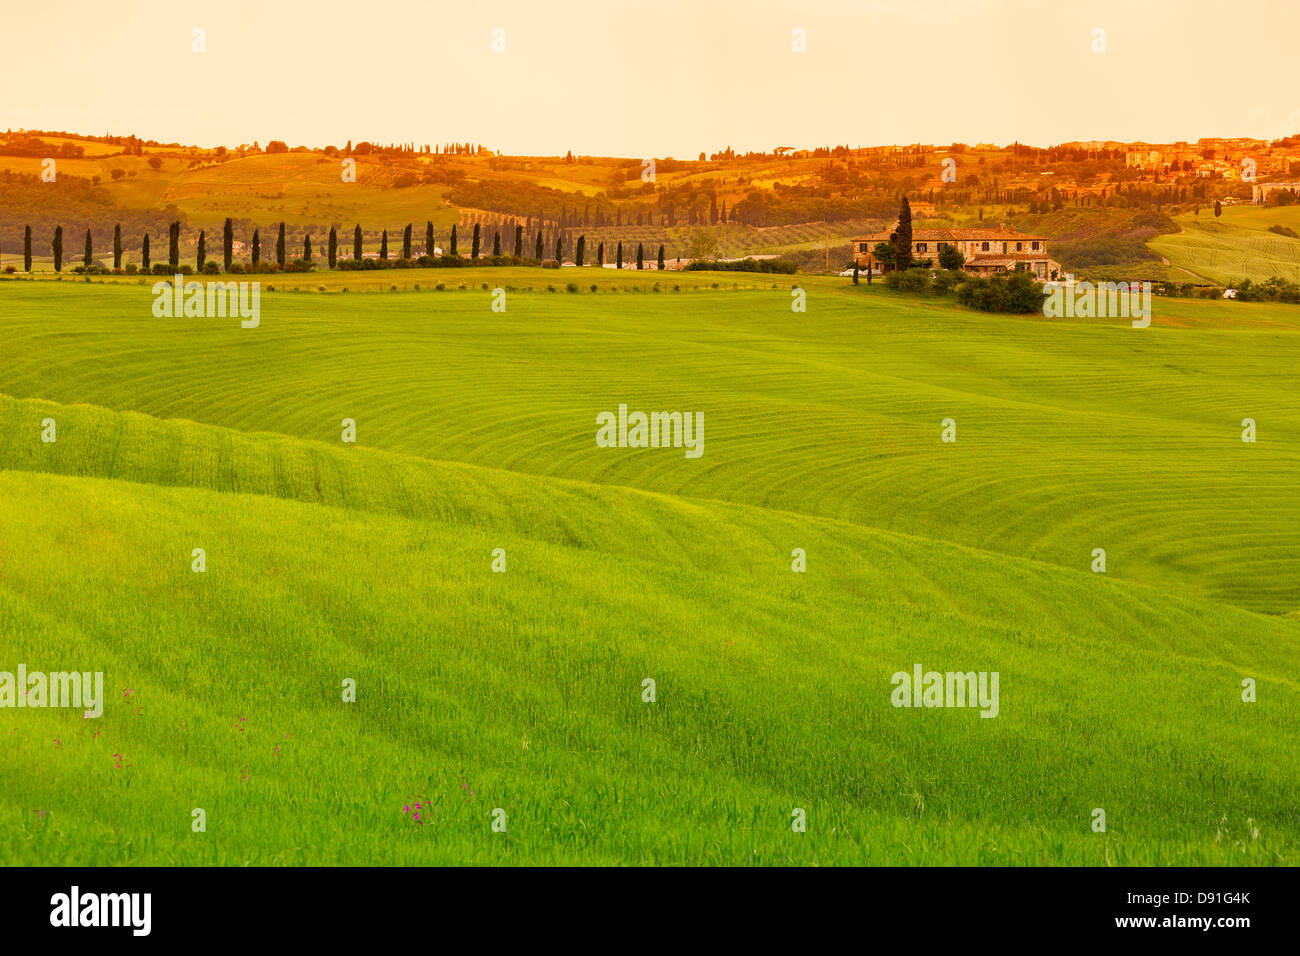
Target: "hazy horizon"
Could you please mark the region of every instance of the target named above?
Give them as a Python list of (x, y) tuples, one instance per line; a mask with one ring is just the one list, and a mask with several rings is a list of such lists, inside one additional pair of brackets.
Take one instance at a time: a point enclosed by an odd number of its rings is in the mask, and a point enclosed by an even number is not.
[[(31, 7), (9, 13), (0, 49), (7, 127), (127, 135), (202, 147), (276, 140), (317, 147), (355, 142), (469, 142), (520, 155), (693, 156), (730, 147), (739, 152), (845, 144), (1022, 142), (1040, 146), (1091, 140), (1167, 142), (1213, 136), (1283, 137), (1300, 131), (1300, 114), (1283, 39), (1300, 25), (1300, 13), (1280, 0), (1241, 0), (1233, 17), (1207, 0), (1105, 0), (1063, 8), (1046, 0), (939, 0), (921, 9), (891, 0), (757, 0), (741, 15), (719, 3), (631, 0), (617, 4), (577, 1), (560, 8), (504, 1), (491, 9), (426, 6), (401, 0), (374, 11), (330, 0), (313, 5), (309, 19), (297, 8), (145, 2), (119, 12), (74, 0), (56, 22)], [(206, 31), (206, 52), (192, 52), (195, 28)], [(94, 31), (67, 32), (66, 22), (93, 21)], [(806, 53), (793, 52), (794, 30), (805, 30)], [(504, 29), (505, 52), (493, 52), (493, 30)], [(1105, 31), (1105, 52), (1094, 52), (1096, 28)]]

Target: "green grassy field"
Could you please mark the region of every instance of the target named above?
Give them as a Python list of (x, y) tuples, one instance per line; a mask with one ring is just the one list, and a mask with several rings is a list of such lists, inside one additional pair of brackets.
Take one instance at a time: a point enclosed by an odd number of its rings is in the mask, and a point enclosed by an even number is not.
[[(1300, 473), (1300, 314), (1293, 307), (1156, 299), (1153, 327), (992, 316), (828, 279), (707, 274), (623, 275), (584, 270), (482, 269), (276, 277), (255, 330), (230, 319), (154, 319), (146, 283), (0, 280), (0, 668), (104, 670), (109, 703), (99, 721), (57, 709), (0, 711), (0, 863), (295, 863), (1294, 864), (1300, 831), (1295, 791), (1300, 609), (1296, 480)], [(596, 414), (618, 408), (703, 412), (704, 454), (596, 447)], [(924, 668), (1001, 673), (1001, 713), (891, 707), (891, 674)], [(807, 290), (808, 312), (791, 314), (791, 285)], [(480, 283), (511, 289), (502, 314)], [(356, 419), (356, 445), (340, 442), (341, 419)], [(1094, 547), (1107, 550), (1107, 574), (1090, 573)], [(1244, 677), (1258, 681), (1258, 703), (1241, 702)], [(1240, 441), (1244, 417), (1258, 422), (1258, 443)], [(942, 419), (956, 419), (957, 442), (940, 442)], [(190, 831), (194, 807), (207, 811), (207, 833)], [(207, 572), (191, 572), (192, 549), (207, 550)], [(791, 832), (793, 809), (807, 811), (807, 833)], [(1106, 810), (1108, 832), (1091, 831), (1093, 808)], [(807, 551), (807, 573), (791, 572), (794, 548)], [(40, 441), (44, 420), (57, 421), (57, 442)], [(341, 701), (344, 679), (357, 681), (356, 703)]]
[(1270, 226), (1279, 225), (1300, 233), (1300, 207), (1223, 206), (1222, 217), (1216, 218), (1208, 209), (1197, 215), (1186, 214), (1175, 218), (1184, 231), (1152, 238), (1147, 245), (1183, 270), (1221, 284), (1229, 284), (1245, 279), (1263, 282), (1275, 275), (1293, 282), (1300, 281), (1300, 240), (1268, 231)]

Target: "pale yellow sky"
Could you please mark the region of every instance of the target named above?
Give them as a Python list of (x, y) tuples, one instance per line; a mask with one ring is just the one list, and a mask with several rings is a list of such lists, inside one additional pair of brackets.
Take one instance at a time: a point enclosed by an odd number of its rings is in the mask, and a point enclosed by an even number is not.
[[(1295, 66), (1300, 0), (655, 0), (504, 0), (340, 2), (104, 2), (8, 3), (0, 14), (0, 81), (3, 127), (121, 133), (206, 146), (279, 139), (314, 146), (360, 141), (477, 142), (512, 153), (575, 153), (690, 157), (730, 145), (739, 151), (793, 145), (1023, 141), (1039, 145), (1090, 139), (1167, 141), (1217, 135), (1279, 137), (1300, 131), (1300, 87)], [(192, 53), (192, 30), (205, 29), (207, 52)], [(492, 52), (493, 29), (504, 29), (505, 52)], [(806, 53), (793, 51), (794, 30), (805, 31)], [(1105, 52), (1093, 52), (1095, 29), (1105, 30)]]

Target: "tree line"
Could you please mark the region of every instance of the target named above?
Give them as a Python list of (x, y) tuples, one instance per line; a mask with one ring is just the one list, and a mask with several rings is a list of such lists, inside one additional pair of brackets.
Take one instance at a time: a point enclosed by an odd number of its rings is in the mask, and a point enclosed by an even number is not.
[[(534, 238), (525, 236), (525, 227), (519, 223), (506, 238), (511, 250), (507, 253), (500, 228), (493, 233), (491, 254), (484, 250), (485, 235), (480, 223), (474, 223), (467, 256), (462, 254), (459, 228), (453, 224), (448, 237), (448, 251), (439, 252), (432, 220), (425, 224), (422, 255), (415, 254), (412, 223), (402, 229), (400, 251), (390, 249), (388, 229), (382, 230), (378, 257), (365, 256), (362, 226), (357, 223), (352, 234), (351, 258), (346, 257), (336, 227), (330, 227), (322, 260), (329, 269), (371, 269), (471, 265), (535, 265), (559, 267), (570, 250), (576, 267), (589, 262), (586, 234), (579, 236), (569, 251), (563, 232), (554, 235), (552, 244), (540, 228)], [(95, 261), (93, 231), (86, 229), (81, 264), (72, 269), (79, 274), (138, 273), (161, 274), (190, 273), (302, 272), (314, 269), (318, 260), (310, 232), (303, 233), (299, 254), (291, 258), (286, 223), (280, 222), (274, 239), (273, 258), (264, 259), (261, 231), (255, 227), (248, 244), (249, 260), (236, 259), (234, 221), (227, 217), (221, 230), (221, 262), (209, 257), (206, 230), (200, 230), (194, 245), (194, 266), (181, 262), (181, 222), (173, 220), (167, 228), (167, 262), (153, 262), (150, 232), (141, 235), (140, 262), (123, 265), (124, 255), (121, 224), (114, 226), (111, 269)], [(637, 243), (634, 257), (619, 240), (608, 261), (618, 268), (646, 268), (645, 244)], [(65, 260), (63, 225), (57, 225), (49, 242), (55, 272), (62, 272)], [(23, 237), (23, 270), (32, 272), (33, 231), (27, 224)], [(600, 241), (590, 264), (602, 267), (607, 263), (605, 242)], [(665, 246), (660, 243), (655, 261), (659, 270), (665, 269)]]

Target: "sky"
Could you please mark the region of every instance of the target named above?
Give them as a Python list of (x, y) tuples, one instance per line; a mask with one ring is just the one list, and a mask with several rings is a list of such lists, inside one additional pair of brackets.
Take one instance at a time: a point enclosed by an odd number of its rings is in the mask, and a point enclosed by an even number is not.
[(692, 158), (730, 146), (739, 152), (796, 146), (1018, 141), (1040, 146), (1089, 139), (1162, 142), (1217, 136), (1283, 137), (1300, 131), (1300, 86), (1294, 64), (1300, 0), (685, 0), (518, 0), (245, 2), (59, 0), (57, 4), (10, 3), (0, 16), (0, 126), (119, 134), (206, 147), (270, 141), (320, 147), (355, 142), (472, 142), (513, 154), (579, 154)]

